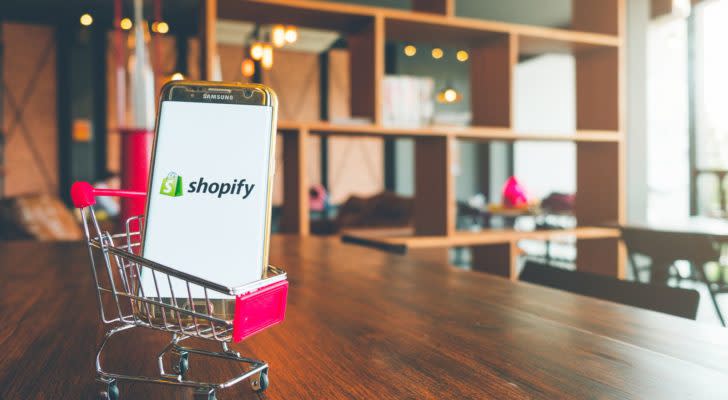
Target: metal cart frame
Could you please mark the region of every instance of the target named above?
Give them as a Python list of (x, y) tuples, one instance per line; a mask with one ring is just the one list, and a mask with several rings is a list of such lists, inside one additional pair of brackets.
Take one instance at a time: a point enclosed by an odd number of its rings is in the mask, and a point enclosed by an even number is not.
[[(267, 278), (241, 287), (229, 288), (157, 263), (139, 256), (139, 250), (143, 217), (134, 217), (126, 221), (126, 232), (111, 234), (102, 230), (93, 207), (96, 196), (112, 196), (131, 197), (146, 196), (145, 192), (103, 189), (95, 189), (85, 182), (77, 182), (72, 189), (73, 204), (80, 210), (102, 323), (109, 327), (98, 349), (96, 357), (96, 380), (103, 386), (98, 396), (103, 399), (116, 400), (121, 396), (117, 382), (125, 381), (167, 385), (193, 389), (195, 400), (215, 400), (217, 390), (230, 387), (246, 379), (250, 381), (253, 390), (263, 392), (268, 386), (268, 364), (263, 361), (245, 357), (228, 347), (233, 338), (233, 322), (215, 315), (210, 294), (224, 295), (230, 297), (253, 292), (286, 279), (285, 271), (269, 266)], [(153, 377), (122, 374), (107, 371), (102, 364), (102, 352), (113, 335), (139, 327), (172, 333), (170, 342), (157, 356), (159, 376)], [(222, 359), (240, 364), (244, 367), (240, 374), (222, 382), (201, 382), (187, 379), (191, 355)], [(193, 337), (220, 342), (222, 351), (212, 351), (182, 346), (180, 342)], [(149, 294), (150, 284), (142, 285), (142, 271), (151, 271), (155, 289)], [(168, 354), (172, 359), (172, 374), (165, 369), (165, 358)], [(176, 294), (173, 287), (179, 288), (179, 281), (184, 282), (185, 292)], [(170, 290), (171, 296), (165, 298), (160, 289), (161, 285)], [(201, 307), (193, 300), (202, 300), (199, 293), (204, 293), (204, 302)]]

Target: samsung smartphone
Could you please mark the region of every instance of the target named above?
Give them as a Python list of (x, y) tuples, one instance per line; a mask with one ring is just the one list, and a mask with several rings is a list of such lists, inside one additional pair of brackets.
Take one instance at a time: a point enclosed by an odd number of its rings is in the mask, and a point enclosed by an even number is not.
[[(142, 256), (158, 263), (227, 287), (236, 288), (264, 278), (267, 270), (271, 212), (271, 194), (275, 163), (274, 158), (277, 106), (276, 94), (269, 88), (261, 85), (233, 83), (171, 81), (162, 89), (151, 165), (145, 223), (142, 235)], [(156, 287), (161, 297), (187, 297), (184, 281), (164, 282), (155, 285), (151, 273), (142, 272), (141, 284), (149, 296)], [(192, 296), (196, 298), (206, 297), (199, 287)], [(210, 291), (208, 297), (220, 297)]]

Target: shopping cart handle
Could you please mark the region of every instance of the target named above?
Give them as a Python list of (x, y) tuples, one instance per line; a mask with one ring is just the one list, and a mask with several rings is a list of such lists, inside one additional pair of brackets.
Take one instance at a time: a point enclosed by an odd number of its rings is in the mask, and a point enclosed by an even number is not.
[(129, 190), (107, 189), (95, 188), (87, 182), (79, 181), (73, 184), (71, 188), (71, 198), (73, 203), (76, 208), (82, 208), (94, 205), (96, 202), (95, 197), (100, 196), (112, 196), (130, 198), (142, 198), (146, 196), (146, 192)]

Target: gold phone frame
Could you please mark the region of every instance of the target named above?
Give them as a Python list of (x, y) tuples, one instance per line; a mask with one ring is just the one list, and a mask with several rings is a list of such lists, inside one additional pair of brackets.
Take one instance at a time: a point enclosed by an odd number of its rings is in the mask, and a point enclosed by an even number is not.
[[(263, 253), (263, 264), (260, 268), (262, 272), (260, 279), (267, 278), (270, 242), (272, 205), (272, 194), (276, 163), (275, 156), (277, 129), (277, 123), (278, 101), (276, 93), (269, 87), (261, 84), (251, 84), (235, 82), (187, 81), (169, 81), (161, 88), (156, 116), (154, 138), (151, 153), (150, 168), (148, 177), (146, 206), (145, 213), (149, 209), (152, 190), (152, 179), (154, 172), (157, 142), (162, 105), (163, 101), (172, 101), (171, 96), (173, 89), (179, 87), (195, 87), (229, 89), (247, 89), (260, 94), (261, 102), (241, 103), (218, 103), (223, 104), (255, 105), (272, 107), (272, 113), (269, 143), (270, 143), (268, 168), (264, 234)], [(141, 235), (140, 254), (143, 255), (143, 250), (146, 239), (146, 223), (143, 223)], [(251, 99), (256, 97), (251, 95)]]

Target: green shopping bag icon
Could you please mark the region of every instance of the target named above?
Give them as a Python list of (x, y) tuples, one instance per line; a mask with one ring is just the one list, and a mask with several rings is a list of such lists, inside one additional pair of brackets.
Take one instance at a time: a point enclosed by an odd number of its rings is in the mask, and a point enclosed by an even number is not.
[(162, 183), (160, 193), (161, 194), (173, 197), (178, 197), (183, 195), (183, 188), (182, 177), (178, 175), (174, 172), (170, 172), (163, 180)]

